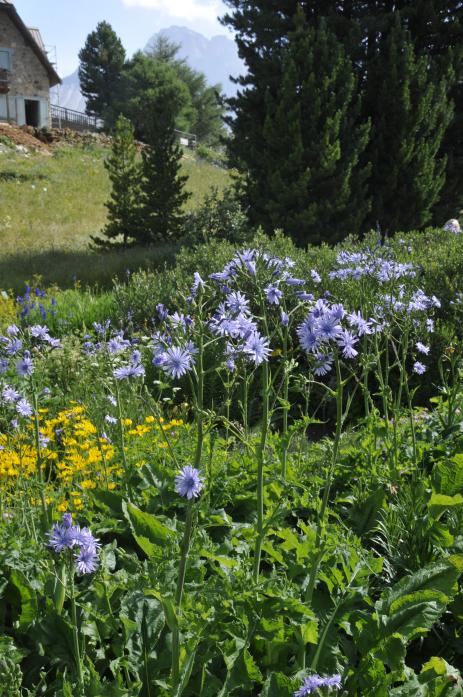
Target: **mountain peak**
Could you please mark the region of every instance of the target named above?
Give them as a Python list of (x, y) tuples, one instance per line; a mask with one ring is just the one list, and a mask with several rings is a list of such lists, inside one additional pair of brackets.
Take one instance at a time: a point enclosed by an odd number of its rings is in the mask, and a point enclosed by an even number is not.
[(220, 83), (224, 92), (229, 96), (235, 94), (236, 86), (230, 80), (230, 75), (236, 77), (244, 72), (244, 67), (238, 55), (236, 46), (233, 40), (225, 35), (216, 35), (209, 39), (200, 33), (187, 27), (173, 25), (157, 32), (149, 39), (143, 50), (147, 51), (162, 36), (179, 45), (178, 57), (185, 60), (194, 69), (204, 73), (209, 84), (215, 84)]

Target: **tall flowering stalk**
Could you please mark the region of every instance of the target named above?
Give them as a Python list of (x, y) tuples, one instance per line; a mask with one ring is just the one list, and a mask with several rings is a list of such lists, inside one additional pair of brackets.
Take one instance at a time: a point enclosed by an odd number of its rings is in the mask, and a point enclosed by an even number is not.
[(51, 531), (47, 534), (49, 547), (58, 557), (58, 571), (56, 579), (54, 599), (57, 613), (61, 614), (67, 590), (69, 595), (71, 615), (74, 657), (79, 693), (79, 697), (84, 697), (84, 681), (77, 611), (75, 585), (75, 574), (92, 574), (98, 567), (98, 558), (100, 543), (92, 534), (88, 528), (74, 525), (71, 514), (65, 512), (60, 523), (55, 523)]
[(177, 611), (177, 621), (174, 626), (172, 640), (172, 678), (173, 690), (175, 691), (178, 685), (180, 670), (180, 638), (178, 621), (181, 615), (182, 607), (182, 602), (188, 556), (192, 537), (194, 517), (194, 499), (199, 496), (203, 487), (203, 482), (199, 471), (196, 467), (185, 466), (176, 477), (175, 489), (178, 494), (187, 499), (187, 505), (185, 525), (183, 537), (180, 549), (180, 556), (179, 569), (175, 597), (175, 603)]

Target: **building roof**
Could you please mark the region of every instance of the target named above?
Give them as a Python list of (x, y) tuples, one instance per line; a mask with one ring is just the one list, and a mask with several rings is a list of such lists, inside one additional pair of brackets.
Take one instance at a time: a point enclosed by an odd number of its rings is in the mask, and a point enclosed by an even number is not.
[(51, 87), (61, 83), (61, 80), (47, 56), (41, 35), (38, 29), (34, 28), (29, 29), (24, 23), (10, 0), (0, 0), (0, 11), (6, 12), (12, 21), (23, 36), (25, 40), (34, 52), (47, 71), (49, 78)]
[(29, 31), (36, 42), (44, 53), (46, 53), (46, 51), (44, 43), (39, 29), (35, 27), (28, 27)]

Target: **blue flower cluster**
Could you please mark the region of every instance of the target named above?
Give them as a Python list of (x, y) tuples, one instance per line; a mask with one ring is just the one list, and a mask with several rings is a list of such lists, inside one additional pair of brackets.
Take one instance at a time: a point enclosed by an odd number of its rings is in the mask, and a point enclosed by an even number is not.
[(381, 284), (407, 277), (412, 278), (416, 276), (416, 271), (411, 263), (405, 263), (399, 262), (393, 259), (388, 259), (386, 255), (387, 249), (382, 249), (380, 254), (377, 250), (370, 250), (362, 252), (355, 252), (341, 251), (337, 256), (337, 260), (338, 268), (329, 273), (329, 278), (344, 280), (351, 278), (355, 280), (359, 280), (364, 277), (374, 278)]
[[(13, 324), (6, 328), (5, 335), (0, 335), (0, 377), (15, 373), (20, 379), (29, 378), (34, 374), (35, 366), (32, 357), (32, 352), (37, 356), (48, 350), (61, 348), (60, 340), (50, 336), (47, 326), (37, 325), (29, 326), (22, 332), (17, 325)], [(3, 403), (15, 409), (16, 415), (25, 418), (30, 418), (33, 414), (33, 408), (26, 397), (7, 383), (2, 381), (1, 394)], [(11, 420), (11, 426), (16, 429), (19, 425), (17, 419)]]
[[(25, 320), (34, 309), (38, 309), (43, 320), (47, 319), (47, 311), (42, 301), (46, 294), (44, 290), (37, 287), (33, 289), (28, 285), (26, 285), (24, 295), (18, 295), (16, 298), (18, 305), (22, 308), (20, 314), (21, 319)], [(56, 301), (53, 297), (50, 302), (52, 307), (56, 306)], [(54, 309), (53, 309), (49, 312), (53, 317), (56, 313)]]
[(92, 336), (88, 334), (84, 336), (83, 351), (88, 356), (94, 356), (98, 354), (106, 354), (111, 360), (113, 367), (112, 373), (114, 378), (118, 380), (141, 377), (145, 376), (145, 369), (142, 363), (141, 352), (135, 347), (139, 344), (137, 339), (130, 340), (125, 337), (122, 330), (111, 333), (111, 324), (110, 319), (103, 323), (94, 322), (93, 327), (95, 331), (97, 340), (92, 340)]
[(372, 333), (377, 329), (373, 320), (365, 320), (360, 313), (347, 314), (342, 304), (331, 304), (320, 298), (312, 306), (307, 317), (297, 330), (301, 346), (306, 352), (314, 355), (316, 360), (314, 374), (318, 376), (324, 376), (331, 370), (334, 358), (333, 350), (337, 348), (345, 359), (353, 359), (359, 354), (355, 347), (360, 336)]
[(62, 518), (62, 523), (55, 523), (51, 531), (47, 535), (49, 540), (48, 545), (55, 553), (59, 554), (67, 550), (76, 550), (74, 554), (74, 558), (76, 570), (81, 574), (89, 574), (94, 572), (98, 567), (98, 553), (101, 546), (98, 540), (92, 534), (89, 528), (73, 525), (71, 513), (65, 513)]

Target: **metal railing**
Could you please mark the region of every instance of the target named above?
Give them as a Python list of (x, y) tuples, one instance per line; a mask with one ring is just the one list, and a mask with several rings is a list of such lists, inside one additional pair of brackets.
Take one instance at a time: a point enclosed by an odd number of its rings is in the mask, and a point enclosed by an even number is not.
[(103, 125), (103, 121), (97, 117), (86, 115), (88, 114), (57, 105), (51, 104), (50, 108), (51, 124), (53, 128), (68, 128), (73, 130), (82, 131), (86, 130), (95, 131), (102, 129)]
[[(57, 105), (51, 103), (50, 107), (51, 125), (54, 128), (67, 128), (80, 131), (86, 130), (97, 131), (104, 129), (104, 121), (97, 117), (88, 115), (82, 112)], [(196, 134), (186, 132), (175, 129), (175, 132), (178, 137), (181, 144), (190, 148), (195, 148), (197, 145), (197, 138)]]
[(175, 132), (179, 138), (181, 144), (194, 149), (197, 145), (197, 136), (194, 134), (182, 131), (175, 129)]

